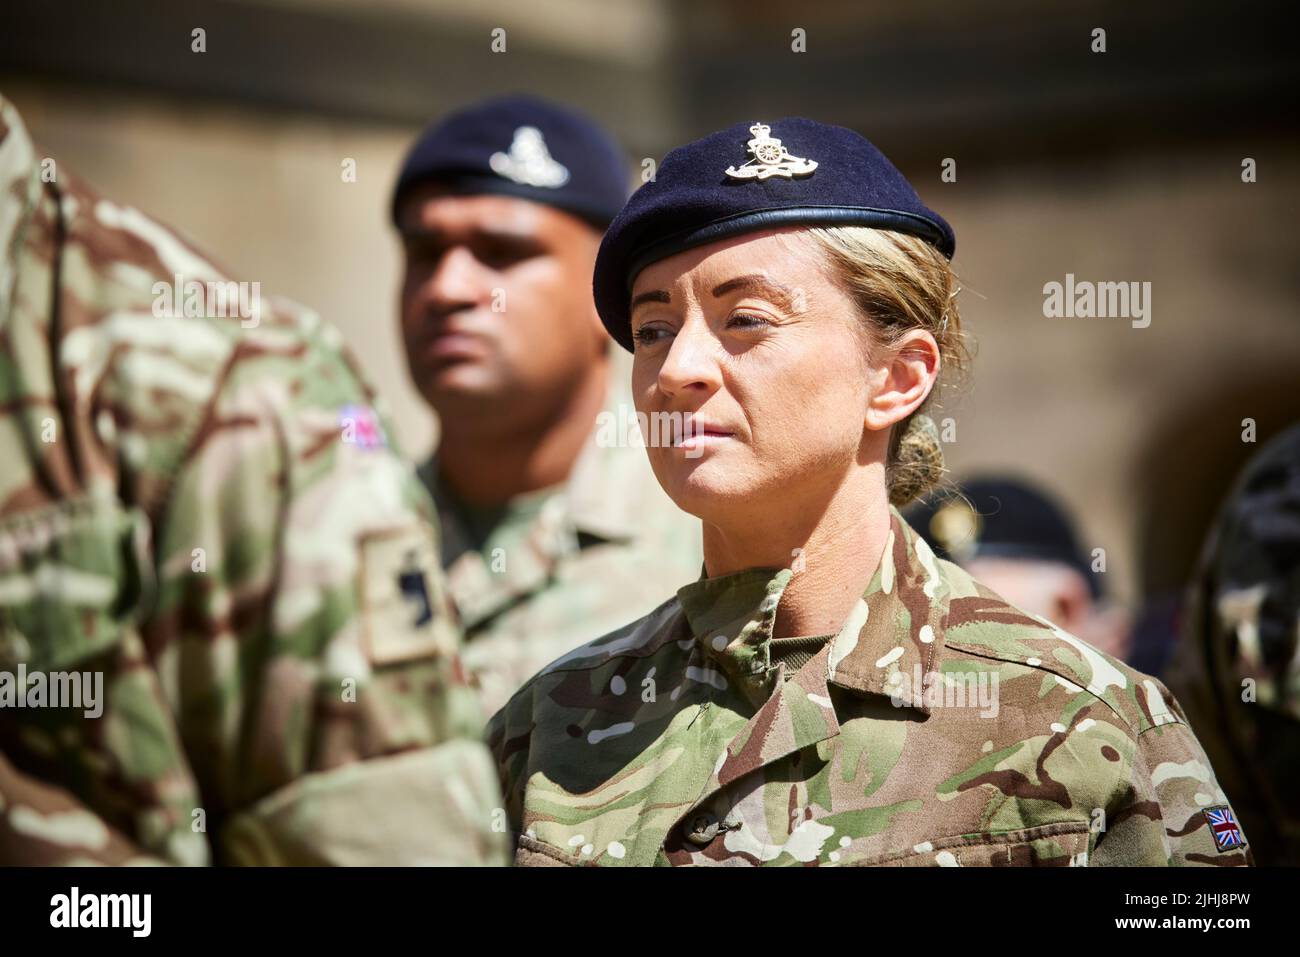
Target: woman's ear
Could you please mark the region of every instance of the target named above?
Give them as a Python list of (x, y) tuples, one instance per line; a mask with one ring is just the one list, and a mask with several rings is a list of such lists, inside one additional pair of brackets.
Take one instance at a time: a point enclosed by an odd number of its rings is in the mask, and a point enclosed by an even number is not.
[(941, 360), (939, 347), (933, 335), (928, 330), (914, 329), (904, 334), (883, 357), (883, 365), (877, 366), (875, 378), (876, 386), (869, 398), (864, 422), (868, 429), (875, 431), (885, 430), (902, 421), (918, 409), (928, 396), (938, 376)]

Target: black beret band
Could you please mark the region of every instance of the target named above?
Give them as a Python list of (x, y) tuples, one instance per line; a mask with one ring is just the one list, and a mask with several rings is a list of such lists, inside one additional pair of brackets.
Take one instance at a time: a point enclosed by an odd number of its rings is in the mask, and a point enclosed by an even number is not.
[(392, 219), (396, 222), (402, 201), (411, 190), (426, 183), (436, 183), (449, 194), (469, 196), (480, 195), (498, 195), (526, 199), (567, 212), (587, 222), (602, 233), (614, 215), (607, 200), (585, 196), (574, 191), (560, 192), (513, 182), (492, 173), (485, 174), (478, 171), (462, 170), (443, 170), (436, 177), (403, 184), (395, 190), (392, 207)]
[(627, 279), (629, 292), (636, 275), (646, 266), (685, 250), (747, 233), (793, 225), (808, 227), (859, 226), (891, 230), (916, 235), (933, 245), (950, 258), (953, 251), (939, 227), (929, 220), (911, 213), (865, 207), (817, 206), (791, 206), (774, 209), (756, 210), (735, 214), (654, 242), (643, 249), (633, 251)]

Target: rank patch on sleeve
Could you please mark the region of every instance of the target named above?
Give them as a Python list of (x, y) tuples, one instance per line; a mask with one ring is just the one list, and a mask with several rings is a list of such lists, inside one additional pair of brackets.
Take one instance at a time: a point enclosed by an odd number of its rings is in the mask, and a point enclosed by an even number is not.
[(420, 524), (405, 529), (368, 535), (362, 538), (360, 595), (365, 646), (371, 662), (379, 665), (431, 656), (453, 650), (447, 618), (442, 612), (445, 600), (439, 590), (438, 560), (432, 530)]
[(1225, 805), (1203, 808), (1203, 812), (1209, 826), (1219, 852), (1238, 849), (1246, 846), (1244, 836), (1231, 808)]

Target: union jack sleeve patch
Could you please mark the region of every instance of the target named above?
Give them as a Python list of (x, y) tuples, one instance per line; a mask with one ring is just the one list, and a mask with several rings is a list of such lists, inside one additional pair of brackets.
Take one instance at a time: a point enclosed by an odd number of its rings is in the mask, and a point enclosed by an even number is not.
[(1212, 833), (1219, 852), (1243, 848), (1247, 845), (1244, 836), (1231, 808), (1227, 804), (1203, 809), (1204, 815)]

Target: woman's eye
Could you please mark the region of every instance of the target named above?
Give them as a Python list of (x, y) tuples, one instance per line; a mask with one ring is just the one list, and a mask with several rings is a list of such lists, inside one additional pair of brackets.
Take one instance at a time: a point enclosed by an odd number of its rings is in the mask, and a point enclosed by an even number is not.
[(729, 328), (754, 329), (761, 328), (772, 324), (765, 318), (756, 314), (742, 313), (736, 313), (730, 317), (727, 324)]
[(662, 335), (667, 335), (667, 330), (657, 327), (643, 326), (633, 332), (633, 338), (637, 344), (649, 344), (658, 341)]

